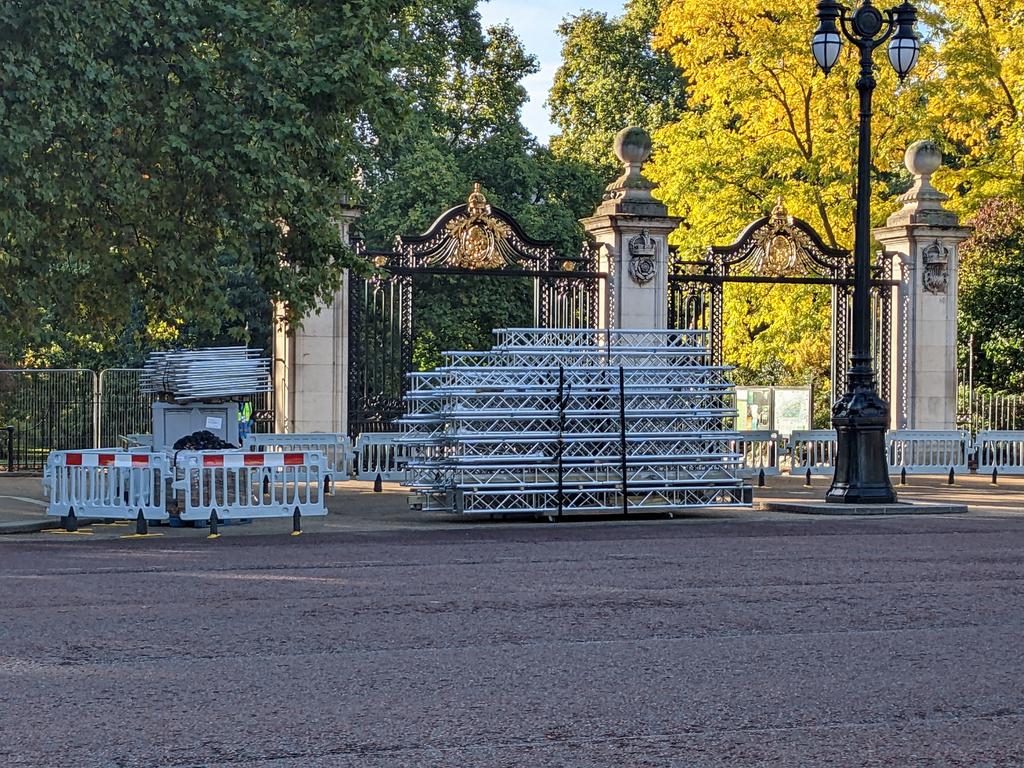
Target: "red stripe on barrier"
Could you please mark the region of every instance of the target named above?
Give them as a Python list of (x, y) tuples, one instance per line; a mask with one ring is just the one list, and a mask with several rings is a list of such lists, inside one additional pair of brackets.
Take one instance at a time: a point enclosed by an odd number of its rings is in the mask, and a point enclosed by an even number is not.
[(149, 466), (149, 456), (140, 454), (132, 454), (131, 462), (133, 466)]
[(99, 466), (113, 466), (115, 462), (115, 458), (114, 454), (99, 454), (98, 457), (97, 462)]
[(245, 466), (262, 466), (264, 461), (263, 453), (251, 453), (245, 455), (243, 461)]
[(65, 454), (65, 464), (69, 466), (78, 466), (82, 465), (82, 454)]
[(284, 465), (301, 465), (305, 463), (305, 455), (302, 453), (285, 453), (283, 461)]
[(224, 466), (224, 455), (207, 455), (203, 457), (203, 466)]

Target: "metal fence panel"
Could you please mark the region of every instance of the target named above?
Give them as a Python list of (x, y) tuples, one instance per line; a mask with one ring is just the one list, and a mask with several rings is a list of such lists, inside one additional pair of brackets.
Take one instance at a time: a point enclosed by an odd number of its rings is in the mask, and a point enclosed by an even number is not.
[(99, 447), (119, 446), (121, 436), (150, 433), (152, 426), (152, 396), (140, 392), (140, 377), (143, 369), (127, 368), (104, 369), (99, 375), (98, 407), (99, 411)]
[[(148, 434), (152, 428), (152, 396), (140, 391), (141, 368), (111, 368), (98, 373), (84, 369), (0, 369), (0, 472), (43, 472), (48, 452), (102, 448), (113, 448), (127, 442), (122, 437)], [(273, 393), (259, 393), (249, 398), (253, 405), (254, 433), (271, 433), (274, 426)]]
[(47, 454), (52, 450), (92, 449), (97, 439), (97, 416), (95, 412), (97, 377), (93, 371), (76, 369), (0, 369), (0, 426), (14, 426), (12, 456), (0, 466), (13, 471), (40, 471), (45, 467)]
[(982, 431), (1012, 431), (1024, 428), (1024, 394), (1017, 392), (991, 391), (987, 389), (973, 388), (961, 370), (957, 394), (957, 427), (968, 430), (976, 434)]

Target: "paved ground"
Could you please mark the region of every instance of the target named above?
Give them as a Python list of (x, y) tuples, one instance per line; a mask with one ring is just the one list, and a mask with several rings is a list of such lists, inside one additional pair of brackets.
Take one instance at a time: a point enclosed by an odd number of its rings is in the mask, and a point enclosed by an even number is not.
[(40, 533), (0, 539), (0, 765), (93, 768), (176, 766), (291, 768), (425, 766), (1018, 766), (1024, 763), (1024, 516), (999, 505), (966, 516), (835, 519), (745, 512), (684, 519), (556, 524), (473, 524), (426, 520), (402, 510), (399, 493), (373, 495), (364, 488), (335, 496), (336, 513), (295, 539), (266, 523), (224, 529), (223, 538), (208, 542), (201, 531), (176, 529), (160, 539), (121, 540), (115, 527), (77, 538)]
[[(501, 525), (523, 526), (523, 521), (499, 523), (425, 514), (408, 508), (407, 493), (397, 484), (385, 483), (383, 493), (372, 494), (372, 483), (352, 481), (339, 485), (336, 495), (328, 497), (329, 518), (307, 518), (303, 527), (309, 532), (370, 532), (390, 530), (432, 530)], [(955, 486), (948, 486), (946, 476), (909, 477), (907, 486), (896, 486), (901, 501), (969, 505), (972, 515), (997, 516), (1024, 514), (1024, 477), (1003, 477), (995, 487), (987, 476), (968, 475), (956, 478)], [(5, 531), (17, 531), (22, 539), (24, 529), (36, 530), (41, 522), (57, 525), (58, 519), (45, 517), (46, 500), (38, 477), (5, 477), (0, 474), (0, 543)], [(755, 488), (755, 502), (786, 501), (821, 501), (830, 483), (830, 477), (814, 477), (810, 488), (804, 487), (804, 478), (781, 477), (767, 478), (766, 488)], [(684, 519), (751, 520), (788, 519), (793, 515), (748, 508), (730, 508), (690, 512)], [(267, 520), (244, 526), (222, 526), (223, 537), (263, 534), (278, 536), (291, 531), (291, 520)], [(164, 537), (194, 539), (205, 539), (205, 529), (152, 527)], [(88, 529), (94, 538), (116, 538), (131, 532), (120, 526), (94, 526)], [(51, 539), (54, 534), (42, 531), (33, 537)], [(661, 523), (659, 517), (649, 523)]]

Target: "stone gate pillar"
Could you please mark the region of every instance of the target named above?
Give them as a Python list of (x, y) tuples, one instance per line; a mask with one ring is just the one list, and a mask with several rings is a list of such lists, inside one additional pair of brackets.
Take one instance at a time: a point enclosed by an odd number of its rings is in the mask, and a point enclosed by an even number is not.
[(893, 278), (899, 281), (893, 306), (890, 421), (893, 429), (954, 429), (956, 422), (957, 379), (956, 356), (957, 334), (958, 248), (971, 230), (960, 225), (956, 214), (942, 207), (948, 197), (931, 185), (931, 176), (941, 166), (942, 156), (935, 142), (926, 140), (913, 143), (905, 153), (905, 165), (915, 178), (912, 188), (899, 198), (902, 208), (888, 218), (885, 226), (874, 230), (872, 234), (892, 260)]
[(668, 237), (682, 219), (667, 215), (667, 207), (651, 195), (656, 185), (642, 175), (642, 166), (651, 153), (651, 138), (642, 128), (632, 127), (620, 131), (615, 138), (614, 149), (625, 168), (624, 173), (607, 187), (603, 201), (589, 218), (580, 219), (584, 228), (601, 247), (600, 269), (609, 274), (601, 299), (600, 328), (666, 328), (668, 299)]
[[(327, 432), (345, 433), (348, 425), (348, 299), (349, 273), (345, 270), (341, 287), (328, 302), (320, 302), (313, 312), (305, 317), (300, 328), (287, 330), (283, 318), (283, 307), (275, 307), (273, 366), (275, 409), (275, 431), (282, 433)], [(349, 229), (360, 213), (356, 208), (342, 209), (337, 221), (342, 242), (349, 243)]]

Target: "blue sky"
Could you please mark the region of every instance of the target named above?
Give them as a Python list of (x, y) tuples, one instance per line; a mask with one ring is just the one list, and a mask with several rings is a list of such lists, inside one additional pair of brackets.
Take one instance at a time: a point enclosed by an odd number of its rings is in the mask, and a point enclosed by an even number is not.
[(546, 143), (555, 129), (550, 121), (545, 102), (560, 60), (560, 42), (555, 30), (562, 19), (586, 9), (603, 11), (613, 16), (621, 15), (624, 0), (487, 0), (478, 6), (484, 27), (508, 21), (522, 41), (527, 51), (538, 58), (541, 69), (537, 74), (525, 79), (524, 84), (530, 97), (523, 111), (523, 123), (542, 143)]

